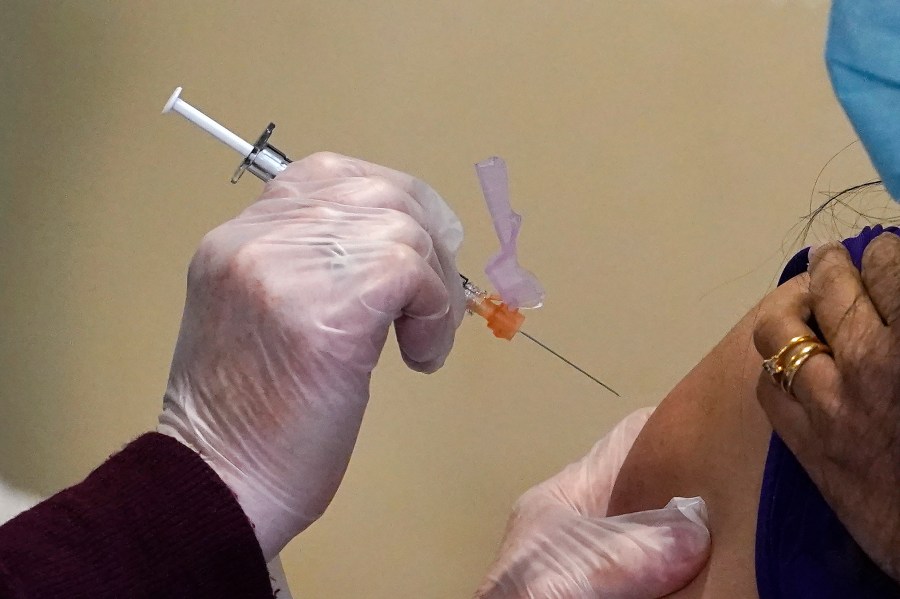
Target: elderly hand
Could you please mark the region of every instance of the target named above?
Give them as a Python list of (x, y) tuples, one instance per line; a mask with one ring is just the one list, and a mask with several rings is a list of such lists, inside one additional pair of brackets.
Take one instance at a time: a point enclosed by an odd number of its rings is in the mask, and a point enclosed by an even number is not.
[(430, 373), (443, 365), (466, 307), (454, 259), (462, 238), (460, 222), (440, 197), (424, 183), (400, 172), (338, 155), (320, 153), (294, 163), (267, 186), (260, 199), (236, 218), (206, 235), (189, 267), (186, 303), (158, 429), (195, 449), (230, 487), (253, 525), (267, 561), (321, 515), (333, 497), (347, 467), (369, 395), (369, 380), (393, 322), (403, 358), (412, 369)]
[(705, 504), (699, 499), (674, 499), (666, 508), (614, 517), (605, 517), (610, 496), (621, 465), (653, 409), (645, 409), (631, 414), (595, 445), (587, 455), (552, 478), (526, 492), (517, 502), (508, 523), (500, 554), (476, 594), (477, 599), (652, 599), (677, 591), (695, 577), (708, 558), (710, 538), (706, 524)]
[(808, 359), (797, 372), (792, 387), (795, 399), (790, 397), (764, 372), (759, 378), (758, 397), (776, 432), (781, 436), (860, 547), (888, 574), (900, 581), (900, 237), (884, 232), (870, 243), (863, 254), (861, 273), (853, 264), (845, 247), (837, 242), (817, 248), (810, 260), (808, 286), (804, 279), (795, 284), (794, 294), (760, 316), (755, 333), (755, 345), (762, 356), (772, 356), (793, 337), (811, 334), (807, 321), (813, 315), (834, 355), (818, 354)]

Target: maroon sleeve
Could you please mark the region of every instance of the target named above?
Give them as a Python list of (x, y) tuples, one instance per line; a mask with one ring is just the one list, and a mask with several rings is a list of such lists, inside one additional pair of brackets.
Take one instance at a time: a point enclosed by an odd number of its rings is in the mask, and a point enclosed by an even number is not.
[(273, 596), (265, 561), (248, 519), (226, 485), (195, 452), (169, 437), (154, 432), (141, 436), (90, 474), (83, 482), (61, 492), (0, 527), (0, 599), (107, 598), (216, 598), (269, 599)]

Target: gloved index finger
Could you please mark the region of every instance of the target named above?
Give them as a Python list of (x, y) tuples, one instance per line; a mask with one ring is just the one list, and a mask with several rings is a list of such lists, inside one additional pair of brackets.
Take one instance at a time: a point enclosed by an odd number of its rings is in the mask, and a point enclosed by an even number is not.
[(331, 152), (317, 152), (292, 163), (281, 173), (276, 177), (275, 181), (299, 183), (357, 177), (377, 176), (388, 180), (408, 192), (412, 192), (416, 178), (403, 172), (355, 158)]
[(441, 197), (423, 181), (403, 172), (362, 160), (330, 152), (319, 152), (292, 163), (268, 185), (276, 186), (280, 183), (298, 183), (356, 177), (374, 177), (384, 179), (395, 185), (407, 193), (425, 209), (425, 222), (421, 223), (434, 240), (438, 248), (455, 255), (462, 242), (462, 226), (457, 216)]
[(276, 184), (269, 185), (258, 201), (247, 208), (242, 214), (279, 213), (287, 212), (304, 205), (310, 201), (321, 201), (353, 207), (391, 210), (411, 216), (418, 225), (424, 229), (427, 222), (425, 211), (421, 204), (406, 191), (393, 183), (381, 177), (348, 177), (343, 179), (333, 180), (310, 181), (302, 183), (281, 182)]
[(428, 187), (423, 182), (409, 174), (373, 163), (331, 152), (318, 152), (292, 163), (273, 180), (282, 183), (301, 183), (360, 177), (377, 177), (390, 182), (409, 194), (421, 204), (431, 202), (421, 197), (423, 190)]

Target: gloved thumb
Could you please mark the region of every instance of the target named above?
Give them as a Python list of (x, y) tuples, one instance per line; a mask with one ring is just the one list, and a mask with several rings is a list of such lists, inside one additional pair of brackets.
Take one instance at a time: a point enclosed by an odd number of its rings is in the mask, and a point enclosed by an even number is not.
[(620, 532), (609, 540), (607, 552), (611, 557), (608, 571), (599, 570), (596, 587), (603, 597), (627, 599), (653, 599), (667, 595), (683, 587), (696, 577), (709, 559), (710, 543), (706, 505), (701, 497), (689, 498), (675, 497), (664, 508), (606, 518), (605, 525), (612, 532)]
[(706, 506), (701, 498), (675, 498), (665, 508), (606, 518), (573, 517), (562, 519), (552, 517), (531, 534), (517, 540), (506, 555), (500, 558), (475, 594), (476, 599), (653, 599), (675, 592), (694, 579), (709, 558), (710, 537), (706, 522)]

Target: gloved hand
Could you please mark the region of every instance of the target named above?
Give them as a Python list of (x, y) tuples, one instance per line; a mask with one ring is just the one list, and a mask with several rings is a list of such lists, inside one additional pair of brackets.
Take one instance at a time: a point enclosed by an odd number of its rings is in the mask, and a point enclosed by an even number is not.
[(322, 152), (294, 163), (266, 187), (260, 199), (236, 218), (207, 234), (189, 266), (186, 304), (158, 428), (196, 450), (229, 486), (252, 523), (267, 561), (324, 512), (344, 475), (369, 396), (369, 381), (393, 322), (403, 358), (412, 369), (429, 373), (444, 364), (465, 309), (465, 301), (454, 259), (463, 235), (458, 219), (438, 195), (424, 183), (402, 173), (347, 157)]
[(17, 489), (9, 485), (0, 478), (0, 524), (3, 524), (25, 510), (29, 509), (41, 501), (41, 498), (34, 494)]
[(677, 591), (695, 577), (708, 559), (710, 538), (706, 523), (706, 509), (702, 499), (675, 498), (666, 508), (613, 517), (605, 517), (613, 485), (627, 453), (652, 412), (652, 407), (635, 412), (626, 418), (594, 446), (586, 456), (550, 479), (527, 491), (517, 502), (509, 520), (499, 556), (476, 593), (476, 599), (651, 599)]

